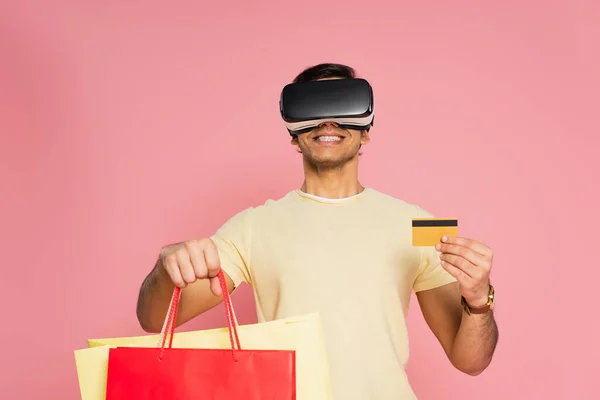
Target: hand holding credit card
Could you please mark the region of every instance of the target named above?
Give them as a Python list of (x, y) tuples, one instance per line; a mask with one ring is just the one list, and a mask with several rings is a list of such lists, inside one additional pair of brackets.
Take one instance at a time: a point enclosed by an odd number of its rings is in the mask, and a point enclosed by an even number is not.
[(442, 236), (458, 236), (458, 219), (454, 218), (413, 218), (412, 223), (412, 242), (413, 246), (434, 246), (441, 241)]
[(461, 305), (467, 314), (486, 314), (493, 310), (495, 289), (491, 284), (489, 279), (492, 264), (493, 250), (481, 242), (468, 238), (458, 236), (458, 220), (454, 218), (412, 218), (412, 246), (427, 246), (434, 247), (436, 251), (440, 253), (440, 266), (457, 280), (461, 298)]

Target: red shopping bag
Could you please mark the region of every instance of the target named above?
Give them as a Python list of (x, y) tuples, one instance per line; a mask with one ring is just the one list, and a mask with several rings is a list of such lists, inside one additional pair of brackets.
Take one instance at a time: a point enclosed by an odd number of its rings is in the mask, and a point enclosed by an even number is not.
[(163, 328), (159, 345), (155, 348), (117, 347), (109, 351), (106, 400), (186, 400), (190, 399), (225, 400), (296, 400), (295, 351), (269, 350), (242, 350), (238, 336), (232, 307), (222, 271), (218, 276), (222, 287), (232, 349), (192, 349), (172, 348), (173, 337), (180, 294), (180, 288), (175, 289)]

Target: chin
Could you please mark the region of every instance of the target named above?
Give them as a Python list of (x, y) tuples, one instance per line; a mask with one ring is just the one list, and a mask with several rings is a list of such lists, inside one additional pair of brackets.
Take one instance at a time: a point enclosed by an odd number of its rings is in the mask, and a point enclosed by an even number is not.
[(319, 157), (306, 157), (308, 162), (316, 167), (321, 168), (339, 168), (343, 166), (351, 160), (351, 159), (345, 157), (343, 158)]

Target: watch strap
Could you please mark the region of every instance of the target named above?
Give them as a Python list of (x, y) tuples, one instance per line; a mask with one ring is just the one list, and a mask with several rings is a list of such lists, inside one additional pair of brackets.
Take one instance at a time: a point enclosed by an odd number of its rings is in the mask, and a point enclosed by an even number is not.
[(484, 314), (493, 311), (495, 289), (490, 283), (489, 287), (488, 300), (487, 304), (483, 306), (475, 307), (469, 305), (465, 298), (461, 295), (461, 303), (464, 309), (467, 314)]

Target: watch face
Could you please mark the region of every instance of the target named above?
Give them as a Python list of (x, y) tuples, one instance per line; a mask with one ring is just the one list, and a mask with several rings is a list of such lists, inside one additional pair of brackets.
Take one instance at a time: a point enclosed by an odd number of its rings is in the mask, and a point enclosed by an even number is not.
[(490, 308), (492, 308), (494, 306), (495, 298), (495, 289), (490, 284), (490, 289), (489, 296), (488, 294)]

